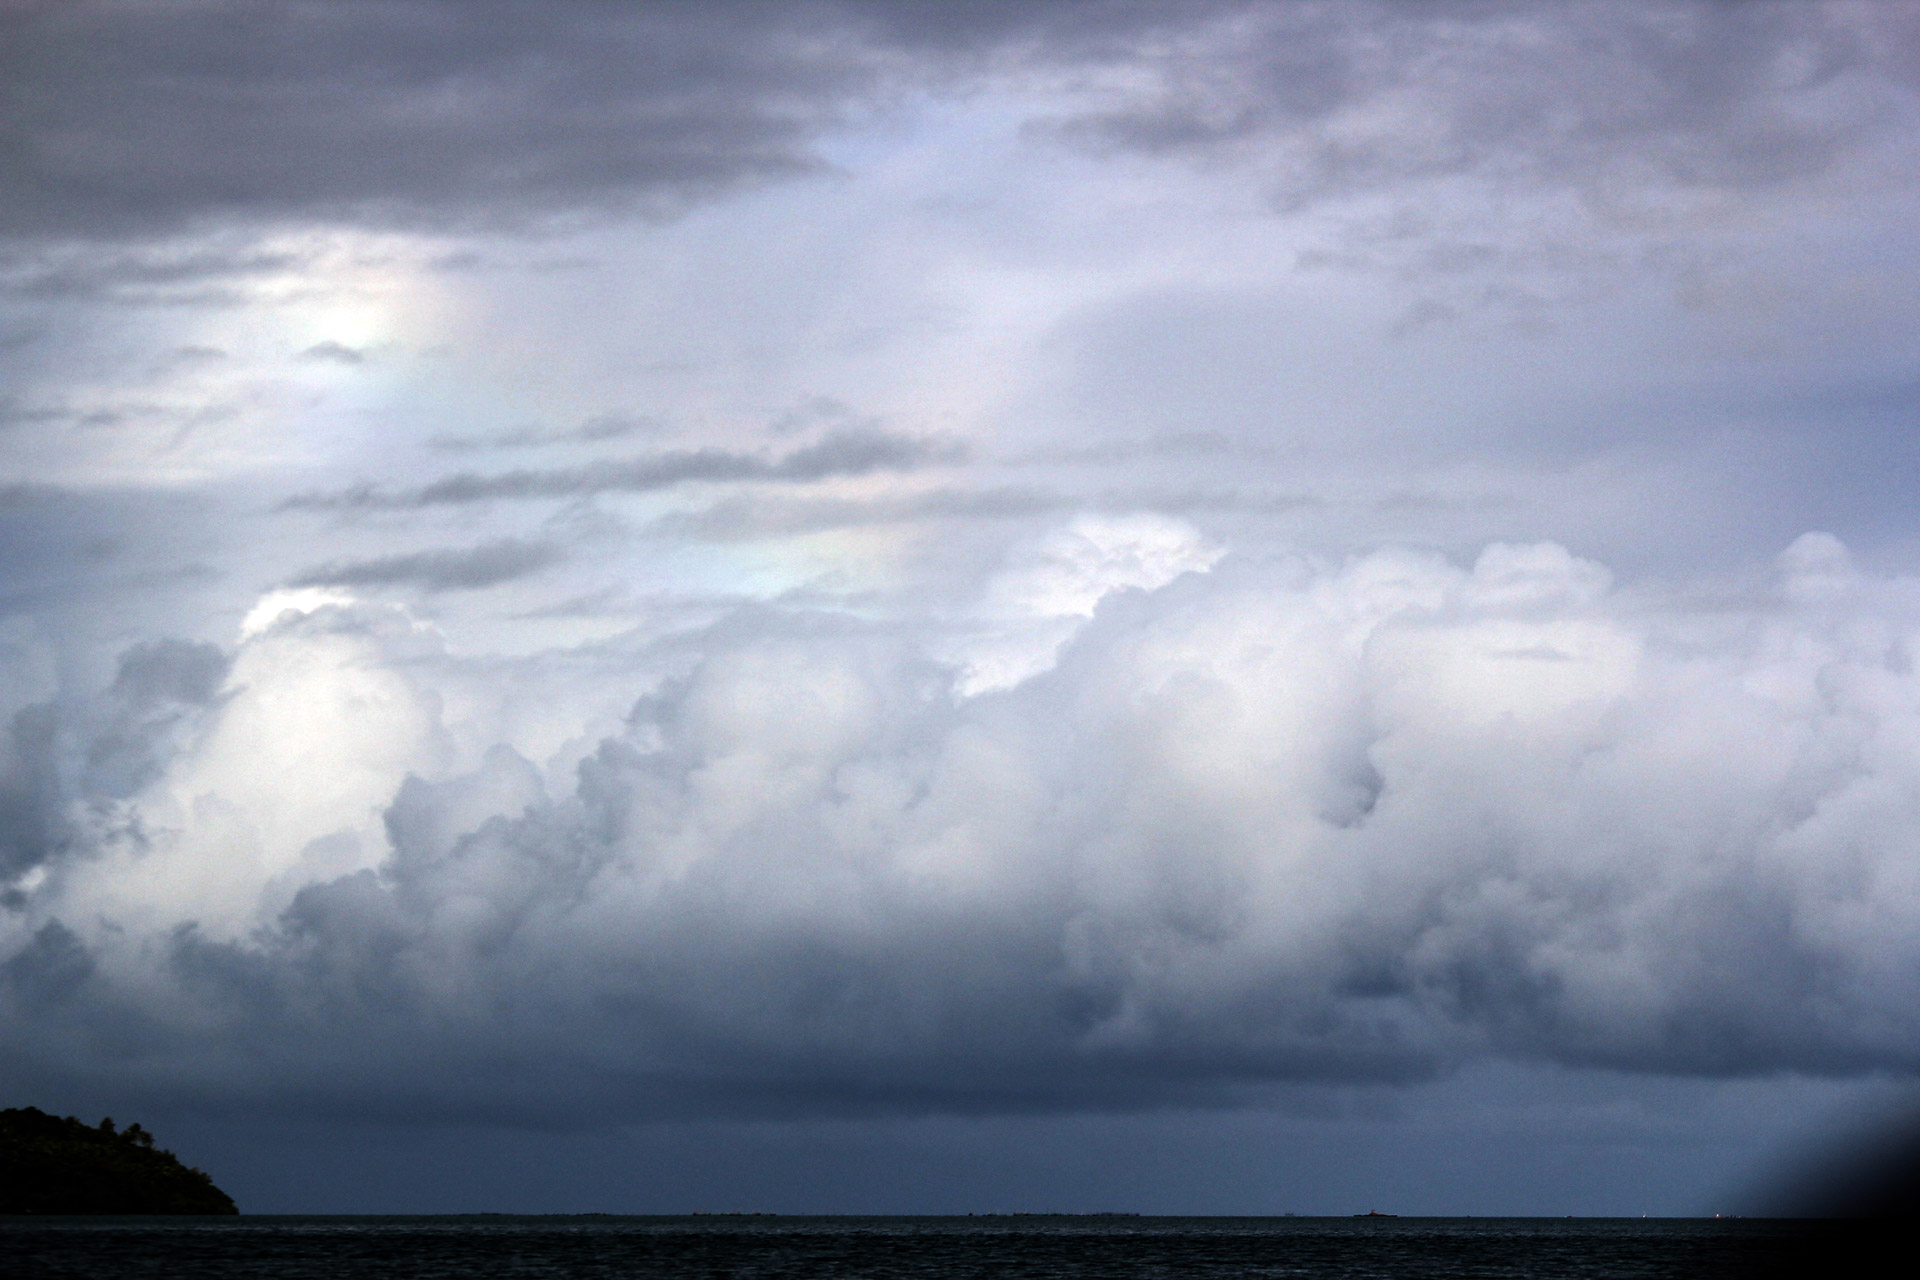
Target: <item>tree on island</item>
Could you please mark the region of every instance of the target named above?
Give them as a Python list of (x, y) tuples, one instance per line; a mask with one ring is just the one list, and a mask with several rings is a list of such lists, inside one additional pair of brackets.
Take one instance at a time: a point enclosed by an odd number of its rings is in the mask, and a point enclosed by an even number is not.
[(236, 1214), (234, 1202), (201, 1170), (184, 1166), (172, 1153), (155, 1147), (153, 1138), (137, 1123), (117, 1132), (110, 1117), (91, 1127), (75, 1117), (57, 1117), (29, 1107), (0, 1110), (0, 1214)]

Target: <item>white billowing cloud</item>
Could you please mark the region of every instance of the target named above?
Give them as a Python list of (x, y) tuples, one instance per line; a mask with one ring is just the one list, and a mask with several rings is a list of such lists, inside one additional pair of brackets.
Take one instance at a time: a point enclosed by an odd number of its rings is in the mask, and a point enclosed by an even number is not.
[(440, 698), (408, 669), (435, 648), (433, 638), (401, 610), (355, 604), (342, 593), (305, 589), (270, 593), (249, 614), (216, 707), (203, 714), (188, 745), (152, 783), (108, 811), (105, 822), (118, 838), (104, 839), (97, 858), (72, 869), (72, 893), (109, 917), (154, 926), (192, 920), (210, 937), (238, 937), (279, 913), (303, 884), (378, 863), (385, 855), (381, 816), (407, 775), (445, 767), (453, 745), (440, 723)]
[[(896, 628), (840, 616), (748, 610), (703, 633), (680, 675), (650, 683), (625, 725), (580, 762), (572, 794), (552, 799), (537, 766), (506, 742), (455, 768), (414, 625), (396, 614), (327, 605), (245, 640), (223, 690), (156, 779), (116, 810), (124, 837), (62, 852), (6, 916), (5, 1053), (29, 1072), (117, 1072), (188, 1096), (245, 1080), (360, 1105), (635, 1115), (716, 1106), (782, 1111), (1147, 1103), (1210, 1096), (1272, 1078), (1408, 1078), (1478, 1053), (1688, 1073), (1920, 1070), (1920, 582), (1862, 574), (1832, 539), (1810, 534), (1782, 556), (1776, 582), (1716, 599), (1615, 589), (1604, 569), (1552, 545), (1488, 547), (1468, 569), (1425, 552), (1384, 549), (1343, 563), (1219, 559), (1170, 523), (1076, 524), (1003, 576), (991, 598), (1084, 618), (1050, 665), (1009, 686), (961, 691), (971, 678)], [(139, 1048), (112, 1063), (66, 1048), (112, 1028)]]
[(989, 581), (978, 610), (988, 629), (965, 638), (955, 654), (963, 671), (958, 686), (964, 695), (1011, 687), (1051, 666), (1058, 649), (1092, 615), (1099, 602), (1113, 592), (1126, 589), (1155, 590), (1185, 572), (1206, 572), (1225, 554), (1188, 523), (1150, 512), (1116, 516), (1085, 515), (1016, 553), (1011, 564)]
[(322, 586), (309, 586), (275, 590), (265, 593), (243, 618), (238, 637), (245, 640), (264, 632), (288, 615), (302, 616), (327, 606), (346, 606), (354, 603), (354, 597), (346, 591)]
[(1156, 589), (1184, 572), (1209, 569), (1223, 552), (1206, 544), (1197, 530), (1184, 522), (1148, 512), (1121, 517), (1081, 516), (1040, 543), (988, 586), (986, 612), (993, 617), (1036, 617), (1091, 616), (1099, 601), (1113, 591), (1125, 588)]

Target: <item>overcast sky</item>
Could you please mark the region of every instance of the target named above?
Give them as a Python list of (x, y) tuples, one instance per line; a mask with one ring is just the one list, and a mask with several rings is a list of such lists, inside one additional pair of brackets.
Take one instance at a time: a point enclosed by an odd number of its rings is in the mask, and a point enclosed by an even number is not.
[(1818, 1134), (1900, 1102), (1920, 1071), (1920, 291), (1920, 7), (1911, 4), (479, 3), (179, 2), (0, 8), (0, 1071), (8, 1104), (141, 1118), (254, 1210), (601, 1209), (1697, 1212), (1733, 1207)]

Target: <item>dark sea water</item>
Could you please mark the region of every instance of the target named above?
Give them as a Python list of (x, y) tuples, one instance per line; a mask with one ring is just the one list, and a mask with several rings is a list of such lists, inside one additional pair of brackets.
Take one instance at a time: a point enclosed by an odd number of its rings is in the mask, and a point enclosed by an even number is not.
[[(474, 1217), (245, 1217), (220, 1219), (0, 1218), (0, 1276), (8, 1280), (121, 1280), (128, 1277), (257, 1278), (597, 1277), (800, 1278), (1098, 1277), (1104, 1280), (1251, 1277), (1697, 1277), (1816, 1273), (1835, 1260), (1805, 1222), (1747, 1220), (1180, 1218), (1053, 1216), (884, 1218), (735, 1216), (655, 1217), (486, 1215)], [(1801, 1272), (1806, 1252), (1817, 1245), (1821, 1256), (1810, 1272)]]

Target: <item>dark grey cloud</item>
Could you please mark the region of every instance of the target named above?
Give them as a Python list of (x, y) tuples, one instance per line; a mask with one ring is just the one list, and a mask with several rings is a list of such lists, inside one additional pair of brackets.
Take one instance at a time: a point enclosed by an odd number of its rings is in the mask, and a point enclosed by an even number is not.
[(39, 1009), (71, 1000), (82, 988), (94, 970), (93, 958), (77, 935), (57, 921), (50, 921), (35, 933), (30, 943), (0, 966), (0, 980), (15, 1000), (28, 1009)]
[(1806, 3), (1467, 3), (1253, 4), (1205, 14), (1124, 54), (1105, 100), (1065, 106), (1034, 128), (1097, 155), (1136, 154), (1202, 166), (1262, 195), (1278, 214), (1332, 213), (1297, 265), (1384, 274), (1418, 291), (1389, 332), (1403, 339), (1474, 314), (1502, 315), (1519, 330), (1547, 331), (1568, 303), (1606, 295), (1638, 280), (1684, 290), (1727, 269), (1720, 237), (1766, 225), (1788, 204), (1895, 198), (1911, 185), (1904, 134), (1920, 102), (1920, 47), (1905, 7)]
[(292, 580), (292, 586), (414, 586), (432, 592), (480, 589), (529, 576), (562, 560), (565, 552), (551, 543), (504, 539), (469, 548), (428, 550), (359, 560), (338, 561), (308, 569)]
[(337, 363), (352, 366), (363, 364), (368, 358), (363, 350), (330, 340), (316, 344), (305, 349), (299, 354), (305, 359)]
[[(11, 717), (0, 740), (0, 877), (10, 878), (40, 864), (54, 852), (61, 829), (60, 809), (61, 789), (56, 751), (57, 715), (52, 705), (40, 704), (21, 709)], [(17, 905), (19, 895), (14, 891), (3, 905)]]
[[(1680, 3), (1541, 6), (1521, 3), (1248, 5), (1195, 22), (1171, 54), (1139, 56), (1158, 87), (1063, 125), (1070, 135), (1113, 147), (1162, 153), (1246, 151), (1277, 147), (1276, 195), (1288, 204), (1415, 177), (1474, 173), (1574, 187), (1598, 202), (1648, 186), (1762, 188), (1819, 171), (1860, 131), (1883, 124), (1886, 99), (1847, 102), (1846, 82), (1911, 93), (1920, 76), (1903, 17), (1839, 5), (1779, 3)], [(1327, 131), (1320, 128), (1351, 107), (1391, 103), (1398, 107), (1373, 123)]]
[(103, 715), (91, 724), (83, 722), (67, 727), (78, 757), (85, 765), (84, 793), (97, 800), (129, 797), (160, 774), (180, 743), (204, 714), (218, 706), (231, 665), (231, 655), (214, 644), (171, 639), (141, 642), (121, 655), (116, 676), (99, 708)]
[[(85, 703), (42, 702), (15, 711), (0, 738), (0, 880), (7, 880), (53, 859), (83, 837), (69, 804), (77, 791), (94, 802), (109, 802), (128, 795), (153, 778), (181, 747), (181, 738), (196, 716), (216, 705), (231, 659), (216, 646), (172, 638), (139, 643), (121, 654), (114, 680), (97, 701)], [(0, 903), (18, 904), (19, 892), (0, 884)]]
[(871, 430), (833, 431), (818, 441), (774, 458), (715, 448), (661, 452), (623, 460), (598, 461), (574, 467), (535, 470), (527, 469), (488, 474), (462, 472), (411, 491), (387, 492), (366, 485), (339, 492), (296, 496), (282, 505), (288, 509), (348, 509), (415, 508), (506, 499), (567, 498), (606, 492), (652, 492), (688, 483), (758, 482), (800, 484), (885, 471), (907, 471), (931, 464), (958, 461), (962, 452), (952, 443)]
[(1116, 57), (1137, 34), (1181, 24), (1220, 6), (1170, 3), (924, 4), (820, 0), (690, 6), (562, 0), (533, 10), (506, 0), (391, 0), (365, 5), (256, 6), (227, 0), (184, 5), (18, 4), (0, 18), (0, 233), (53, 236), (146, 234), (221, 215), (503, 224), (559, 209), (612, 205), (658, 212), (745, 183), (817, 170), (810, 141), (861, 99), (981, 71), (1002, 56)]
[(557, 429), (529, 426), (480, 435), (456, 435), (436, 436), (427, 442), (435, 449), (453, 453), (539, 448), (568, 445), (595, 444), (657, 434), (666, 429), (666, 424), (659, 419), (644, 415), (606, 413), (590, 416), (571, 429)]
[[(1284, 202), (1418, 174), (1525, 172), (1606, 200), (1608, 183), (1638, 166), (1684, 186), (1764, 186), (1819, 169), (1877, 116), (1872, 96), (1826, 92), (1850, 76), (1911, 82), (1916, 71), (1900, 13), (1816, 4), (1368, 4), (1048, 3), (1021, 5), (794, 3), (611, 6), (579, 0), (543, 5), (393, 0), (370, 5), (17, 5), (0, 20), (0, 231), (33, 236), (144, 235), (211, 218), (332, 218), (438, 224), (513, 223), (583, 206), (665, 210), (743, 184), (817, 169), (810, 142), (852, 106), (910, 85), (958, 84), (1017, 65), (1121, 70), (1126, 87), (1054, 122), (1070, 136), (1095, 145), (1164, 153), (1242, 151), (1288, 139), (1275, 179)], [(1411, 87), (1425, 90), (1419, 130), (1316, 132), (1346, 109), (1382, 101)]]
[[(679, 1213), (722, 1206), (792, 1214), (907, 1214), (1001, 1212), (1024, 1208), (1084, 1213), (1345, 1215), (1385, 1203), (1406, 1216), (1699, 1216), (1780, 1206), (1779, 1197), (1729, 1197), (1726, 1183), (1767, 1162), (1812, 1115), (1833, 1110), (1846, 1088), (1805, 1081), (1709, 1082), (1506, 1068), (1462, 1075), (1422, 1089), (1277, 1089), (1257, 1112), (1153, 1111), (1121, 1116), (894, 1117), (771, 1124), (721, 1120), (605, 1130), (357, 1123), (348, 1118), (211, 1117), (141, 1111), (164, 1144), (218, 1175), (250, 1213), (463, 1213), (482, 1205), (528, 1213), (602, 1212)], [(85, 1115), (129, 1110), (76, 1100), (69, 1108)]]
[(103, 300), (149, 306), (216, 307), (241, 305), (254, 297), (247, 287), (262, 279), (298, 270), (309, 263), (303, 255), (281, 250), (265, 251), (250, 245), (224, 246), (216, 242), (184, 249), (170, 244), (139, 244), (105, 248), (92, 244), (43, 247), (36, 251), (0, 254), (0, 294), (28, 303), (46, 304)]
[(191, 706), (206, 706), (214, 700), (230, 664), (230, 657), (215, 645), (168, 638), (137, 644), (122, 654), (110, 694), (138, 708), (168, 701)]
[(809, 169), (806, 142), (873, 73), (867, 52), (836, 38), (819, 5), (665, 6), (466, 4), (399, 1), (369, 5), (10, 5), (0, 40), (0, 225), (14, 233), (60, 236), (160, 231), (211, 215), (510, 221), (544, 208), (613, 201), (658, 207), (740, 183)]

